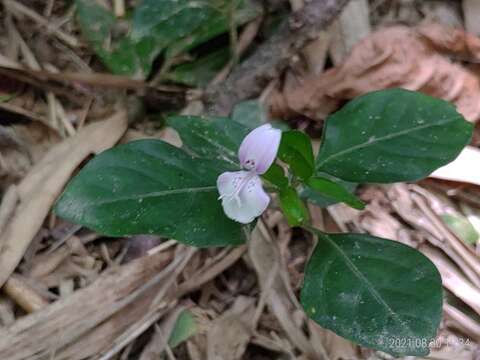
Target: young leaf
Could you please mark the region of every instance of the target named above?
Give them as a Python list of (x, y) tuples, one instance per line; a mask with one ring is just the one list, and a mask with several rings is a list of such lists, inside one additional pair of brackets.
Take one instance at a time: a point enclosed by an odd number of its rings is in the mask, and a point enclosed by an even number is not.
[(323, 177), (312, 177), (306, 182), (310, 187), (328, 197), (344, 203), (356, 209), (360, 209), (360, 210), (365, 208), (365, 204), (359, 199), (342, 186), (335, 182)]
[(319, 241), (307, 265), (303, 288), (301, 292), (301, 301), (309, 317), (322, 326), (361, 345), (387, 352), (395, 356), (423, 356), (429, 353), (428, 344), (435, 337), (442, 313), (442, 288), (440, 275), (431, 261), (415, 249), (394, 241), (361, 234), (326, 234), (312, 228), (308, 229), (318, 235)]
[(279, 194), (280, 204), (281, 208), (285, 215), (290, 226), (298, 226), (302, 224), (309, 219), (308, 211), (305, 206), (303, 202), (300, 198), (295, 190), (291, 187), (286, 187), (281, 189)]
[(455, 233), (459, 238), (467, 243), (475, 245), (480, 239), (480, 235), (475, 228), (466, 217), (459, 215), (443, 214), (442, 218), (451, 231)]
[(199, 156), (204, 158), (215, 159), (221, 159), (239, 167), (238, 152), (239, 147), (243, 139), (249, 132), (248, 128), (236, 122), (223, 118), (211, 118), (195, 116), (174, 116), (167, 119), (167, 124), (175, 129), (179, 134), (182, 140), (184, 148), (185, 148)]
[(204, 159), (193, 157), (184, 151), (159, 140), (139, 140), (107, 150), (91, 160), (69, 184), (56, 205), (55, 211), (61, 217), (95, 230), (100, 233), (111, 236), (123, 236), (139, 234), (155, 234), (176, 239), (181, 242), (198, 247), (236, 245), (245, 242), (245, 235), (241, 225), (227, 218), (218, 199), (216, 179), (222, 172), (235, 169), (227, 163), (217, 160)]
[(197, 332), (197, 326), (194, 317), (190, 311), (184, 310), (178, 317), (173, 330), (171, 334), (168, 342), (170, 347), (174, 348), (182, 343), (192, 336)]
[(297, 130), (283, 131), (280, 147), (278, 153), (278, 157), (283, 161), (289, 165), (293, 173), (301, 179), (305, 181), (313, 174), (314, 168), (314, 156), (310, 138), (303, 133)]
[[(331, 205), (338, 203), (339, 201), (320, 193), (309, 186), (302, 183), (299, 190), (300, 196), (304, 199), (320, 207), (325, 208)], [(325, 173), (321, 173), (317, 172), (316, 176), (329, 179), (329, 180), (333, 181), (341, 186), (349, 192), (352, 193), (354, 192), (358, 184), (346, 181)]]
[(172, 81), (194, 87), (205, 87), (223, 67), (228, 61), (230, 54), (230, 50), (226, 47), (217, 50), (212, 52), (202, 57), (191, 62), (184, 63), (177, 66), (165, 75), (165, 78)]
[(448, 102), (419, 93), (400, 89), (388, 89), (363, 95), (352, 101), (327, 119), (321, 146), (316, 162), (316, 169), (352, 182), (370, 182), (387, 183), (403, 181), (414, 181), (425, 177), (438, 168), (453, 160), (470, 140), (472, 133), (472, 124), (468, 123)]
[(272, 184), (276, 186), (280, 189), (284, 188), (289, 185), (288, 184), (288, 180), (286, 176), (285, 177), (284, 169), (280, 166), (279, 165), (274, 163), (271, 166), (267, 171), (268, 172), (264, 173), (262, 177), (268, 181)]

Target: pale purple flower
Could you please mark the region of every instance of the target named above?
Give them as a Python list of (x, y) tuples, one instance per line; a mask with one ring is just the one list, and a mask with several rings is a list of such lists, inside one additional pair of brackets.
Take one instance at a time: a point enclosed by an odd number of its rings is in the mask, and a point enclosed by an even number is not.
[(244, 224), (249, 223), (262, 214), (266, 209), (270, 201), (270, 197), (263, 189), (260, 175), (265, 173), (274, 161), (276, 157), (280, 143), (281, 135), (281, 131), (273, 128), (270, 124), (265, 124), (253, 130), (245, 137), (240, 146), (238, 154), (241, 166), (245, 170), (234, 172), (225, 172), (220, 175), (217, 180), (217, 186), (224, 211), (227, 216), (231, 219)]

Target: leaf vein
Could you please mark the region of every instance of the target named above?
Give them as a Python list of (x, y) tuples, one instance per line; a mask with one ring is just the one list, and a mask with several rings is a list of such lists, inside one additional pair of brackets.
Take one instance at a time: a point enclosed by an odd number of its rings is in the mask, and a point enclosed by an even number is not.
[(138, 194), (134, 194), (126, 196), (121, 197), (117, 197), (113, 199), (105, 200), (97, 202), (96, 201), (94, 205), (96, 206), (114, 203), (119, 201), (138, 200), (147, 198), (151, 198), (164, 196), (184, 194), (192, 193), (209, 192), (217, 189), (217, 186), (206, 186), (204, 187), (186, 188), (165, 190), (147, 193)]
[(414, 333), (405, 321), (402, 320), (398, 315), (382, 297), (378, 291), (368, 279), (355, 265), (341, 247), (336, 244), (327, 234), (320, 234), (321, 238), (325, 238), (338, 252), (341, 255), (348, 267), (357, 278), (361, 281), (366, 284), (366, 288), (378, 303), (383, 306), (394, 319), (410, 334), (414, 334)]
[(317, 164), (316, 168), (319, 169), (326, 163), (334, 159), (344, 155), (375, 144), (386, 140), (390, 140), (403, 135), (420, 130), (426, 129), (432, 127), (443, 125), (455, 120), (459, 117), (455, 117), (453, 118), (448, 118), (443, 121), (432, 124), (426, 124), (418, 126), (413, 128), (409, 128), (398, 132), (389, 134), (381, 137), (376, 138), (370, 142), (370, 140), (356, 145), (346, 149), (333, 154), (329, 156), (322, 161)]

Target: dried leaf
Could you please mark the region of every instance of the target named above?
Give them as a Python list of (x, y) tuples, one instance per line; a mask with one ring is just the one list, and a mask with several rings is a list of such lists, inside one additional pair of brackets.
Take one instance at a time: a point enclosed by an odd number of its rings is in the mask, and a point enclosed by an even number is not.
[(0, 189), (5, 188), (9, 185), (19, 180), (30, 168), (35, 163), (44, 155), (49, 148), (60, 141), (60, 137), (56, 130), (51, 127), (43, 118), (39, 117), (34, 113), (26, 110), (19, 106), (12, 105), (8, 103), (4, 103), (0, 102)]
[(138, 318), (145, 315), (145, 310), (151, 303), (156, 294), (145, 284), (160, 276), (166, 264), (171, 260), (171, 255), (166, 253), (159, 253), (154, 255), (141, 258), (119, 268), (112, 268), (102, 274), (100, 278), (91, 285), (83, 289), (77, 291), (72, 295), (49, 306), (43, 310), (22, 318), (10, 326), (0, 329), (0, 358), (14, 360), (50, 359), (52, 353), (56, 353), (55, 359), (84, 359), (102, 350), (101, 346), (111, 346), (116, 336)]
[(465, 60), (478, 61), (480, 54), (480, 39), (461, 30), (456, 30), (436, 24), (426, 24), (413, 28), (402, 26), (393, 26), (376, 31), (356, 45), (343, 63), (319, 75), (310, 75), (299, 79), (293, 76), (287, 76), (282, 90), (271, 94), (269, 101), (272, 116), (283, 116), (300, 113), (319, 120), (336, 110), (344, 101), (371, 91), (394, 87), (399, 87), (418, 91), (453, 102), (461, 113), (470, 121), (477, 121), (480, 117), (480, 83), (479, 78), (462, 65), (453, 62), (447, 57), (447, 53)]
[(207, 334), (207, 338), (208, 360), (214, 360), (218, 359), (227, 360), (234, 360), (241, 359), (244, 352), (249, 342), (252, 332), (252, 327), (255, 310), (255, 299), (244, 297), (238, 297), (232, 307), (224, 313), (219, 318), (214, 321)]
[(337, 64), (344, 60), (346, 56), (354, 45), (360, 40), (364, 38), (371, 32), (371, 28), (369, 20), (369, 10), (368, 1), (364, 0), (350, 1), (343, 10), (337, 21), (334, 22), (331, 27), (331, 32), (332, 38), (330, 42), (330, 55), (334, 63)]
[(266, 302), (288, 336), (293, 344), (309, 357), (317, 359), (323, 359), (322, 346), (318, 342), (315, 347), (305, 335), (301, 328), (296, 324), (295, 317), (298, 313), (300, 306), (292, 294), (293, 292), (288, 281), (284, 280), (288, 278), (287, 270), (280, 256), (280, 251), (274, 241), (270, 236), (263, 223), (259, 222), (252, 233), (249, 245), (249, 255), (251, 259), (258, 276), (262, 295), (266, 300)]
[(470, 32), (476, 35), (480, 35), (480, 22), (477, 20), (480, 16), (480, 2), (476, 0), (463, 0), (462, 3), (463, 9), (463, 13), (465, 20), (465, 28)]
[(35, 235), (41, 227), (54, 202), (75, 169), (87, 156), (101, 151), (114, 145), (125, 132), (127, 124), (126, 113), (120, 112), (105, 121), (92, 124), (85, 128), (75, 136), (53, 147), (37, 165), (33, 167), (29, 173), (18, 186), (18, 193), (20, 202), (11, 221), (5, 228), (0, 237), (0, 284), (4, 284), (22, 258), (27, 248)]
[(438, 169), (429, 177), (445, 180), (469, 183), (480, 186), (480, 172), (474, 170), (477, 169), (480, 163), (480, 150), (471, 146), (467, 146), (454, 161)]

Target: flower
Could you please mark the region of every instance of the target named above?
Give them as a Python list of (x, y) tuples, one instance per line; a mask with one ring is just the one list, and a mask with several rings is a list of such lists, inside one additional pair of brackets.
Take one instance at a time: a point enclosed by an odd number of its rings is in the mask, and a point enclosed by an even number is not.
[(220, 175), (217, 180), (217, 186), (222, 202), (222, 206), (226, 215), (231, 219), (244, 224), (249, 223), (262, 214), (268, 206), (270, 198), (263, 188), (259, 175), (264, 174), (275, 160), (281, 140), (281, 131), (273, 128), (270, 124), (265, 124), (253, 130), (245, 137), (240, 146), (238, 154), (241, 166), (244, 170), (233, 172), (225, 172)]

